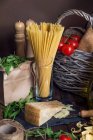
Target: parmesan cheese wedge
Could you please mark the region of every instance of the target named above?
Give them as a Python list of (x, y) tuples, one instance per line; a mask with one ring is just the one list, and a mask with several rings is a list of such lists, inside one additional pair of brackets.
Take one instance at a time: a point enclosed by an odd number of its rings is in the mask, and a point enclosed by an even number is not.
[(64, 104), (63, 104), (60, 102), (56, 100), (52, 101), (46, 102), (39, 102), (27, 103), (25, 106), (25, 120), (30, 123), (37, 126), (40, 126), (46, 122), (50, 119), (58, 112), (63, 108), (64, 108)]

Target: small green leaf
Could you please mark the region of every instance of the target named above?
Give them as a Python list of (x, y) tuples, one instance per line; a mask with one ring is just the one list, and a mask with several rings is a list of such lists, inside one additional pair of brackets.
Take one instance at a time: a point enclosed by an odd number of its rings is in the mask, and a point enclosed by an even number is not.
[(59, 137), (62, 133), (63, 131), (61, 129), (60, 131), (54, 132), (53, 138), (55, 139)]
[(11, 65), (7, 65), (5, 68), (6, 73), (9, 74), (12, 67)]
[(11, 67), (14, 68), (18, 67), (19, 65), (20, 64), (26, 61), (28, 59), (24, 57), (20, 57), (15, 55), (9, 55), (9, 56), (1, 58), (0, 59), (0, 66), (5, 69), (5, 70), (8, 75), (11, 69)]
[(45, 132), (46, 130), (46, 133), (47, 137), (48, 135), (48, 138), (51, 138), (53, 134), (53, 132), (51, 128), (46, 128)]
[(33, 97), (32, 93), (33, 95), (32, 89), (29, 94), (25, 99), (21, 99), (17, 102), (18, 101), (15, 101), (6, 106), (5, 107), (3, 113), (3, 117), (6, 118), (15, 119), (15, 118), (21, 111), (25, 106), (26, 103), (36, 101), (31, 97)]

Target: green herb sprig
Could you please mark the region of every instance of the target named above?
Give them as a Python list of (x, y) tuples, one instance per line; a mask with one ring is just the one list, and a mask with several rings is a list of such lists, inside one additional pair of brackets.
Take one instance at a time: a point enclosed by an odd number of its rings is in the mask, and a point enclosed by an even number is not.
[(12, 68), (15, 68), (19, 66), (19, 64), (20, 64), (26, 61), (28, 59), (24, 57), (20, 57), (15, 55), (9, 55), (9, 56), (1, 58), (0, 59), (0, 67), (4, 69), (7, 74), (9, 74)]
[(42, 137), (43, 140), (51, 139), (54, 140), (58, 140), (58, 139), (61, 134), (65, 134), (71, 137), (72, 140), (77, 140), (77, 138), (78, 137), (74, 136), (74, 134), (66, 132), (62, 130), (60, 130), (55, 132), (51, 129), (53, 128), (48, 127), (46, 128), (36, 128), (32, 130), (28, 129), (28, 131), (27, 129), (25, 133), (26, 137), (26, 138), (31, 137), (36, 137), (34, 138), (41, 137)]
[(36, 100), (33, 98), (33, 94), (32, 89), (29, 94), (25, 99), (21, 99), (17, 102), (18, 101), (15, 101), (4, 107), (3, 114), (3, 118), (14, 119), (15, 119), (16, 116), (21, 112), (24, 107), (26, 103), (33, 102)]

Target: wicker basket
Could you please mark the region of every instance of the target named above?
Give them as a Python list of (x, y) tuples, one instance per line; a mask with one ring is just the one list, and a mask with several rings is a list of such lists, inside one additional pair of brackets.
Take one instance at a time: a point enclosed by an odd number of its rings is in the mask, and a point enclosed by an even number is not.
[[(80, 50), (75, 50), (75, 52), (70, 56), (66, 56), (59, 52), (57, 52), (57, 53), (54, 64), (53, 71), (53, 79), (57, 86), (63, 90), (69, 92), (85, 97), (88, 97), (90, 92), (91, 92), (93, 79), (93, 54), (91, 53), (84, 52)], [(66, 17), (74, 14), (82, 17), (86, 19), (90, 23), (91, 27), (93, 23), (93, 18), (88, 14), (80, 10), (77, 10), (74, 9), (70, 10), (61, 15), (57, 22), (57, 23), (61, 23), (62, 20)]]

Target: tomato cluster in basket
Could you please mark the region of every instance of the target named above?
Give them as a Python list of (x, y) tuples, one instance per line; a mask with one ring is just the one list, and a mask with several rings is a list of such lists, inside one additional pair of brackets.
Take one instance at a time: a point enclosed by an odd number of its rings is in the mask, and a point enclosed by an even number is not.
[(79, 35), (75, 35), (73, 34), (69, 36), (64, 36), (62, 37), (58, 47), (58, 51), (59, 51), (65, 55), (70, 56), (72, 53), (73, 55), (74, 50), (78, 48), (81, 37)]

